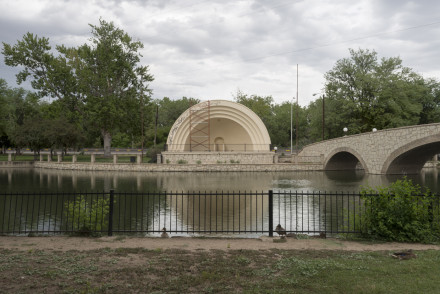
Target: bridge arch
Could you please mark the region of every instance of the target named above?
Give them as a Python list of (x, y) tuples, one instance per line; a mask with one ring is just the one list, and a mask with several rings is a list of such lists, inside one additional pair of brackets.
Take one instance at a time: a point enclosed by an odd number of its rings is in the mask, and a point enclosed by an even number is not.
[(381, 173), (386, 174), (416, 174), (420, 172), (426, 162), (435, 155), (440, 153), (440, 135), (437, 134), (413, 141), (397, 149), (388, 156), (382, 167)]
[(358, 163), (360, 163), (364, 169), (367, 174), (369, 171), (368, 167), (361, 155), (355, 150), (349, 147), (340, 147), (335, 149), (330, 153), (324, 161), (324, 170), (355, 170)]

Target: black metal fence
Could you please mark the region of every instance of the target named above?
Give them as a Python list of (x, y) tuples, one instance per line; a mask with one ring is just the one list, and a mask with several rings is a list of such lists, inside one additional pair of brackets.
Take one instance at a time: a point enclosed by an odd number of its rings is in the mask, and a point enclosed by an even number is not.
[[(168, 233), (179, 235), (208, 234), (233, 234), (247, 236), (266, 234), (272, 237), (276, 225), (280, 224), (288, 233), (318, 234), (322, 232), (329, 234), (360, 233), (362, 226), (362, 216), (365, 210), (364, 200), (362, 200), (359, 193), (337, 193), (282, 191), (250, 192), (165, 192), (143, 193), (123, 193), (111, 191), (106, 193), (56, 193), (0, 194), (0, 234), (46, 234), (91, 232), (111, 235), (115, 233), (139, 233), (160, 234), (164, 227)], [(437, 195), (433, 218), (437, 223), (440, 217)], [(378, 195), (367, 195), (372, 199)]]

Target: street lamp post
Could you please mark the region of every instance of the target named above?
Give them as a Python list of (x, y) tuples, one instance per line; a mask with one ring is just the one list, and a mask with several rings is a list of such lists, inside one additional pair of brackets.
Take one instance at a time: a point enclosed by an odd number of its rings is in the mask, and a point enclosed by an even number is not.
[(291, 103), (290, 102), (291, 106), (290, 117), (291, 118), (290, 127), (290, 141), (291, 145), (290, 152), (292, 156), (293, 150), (292, 151), (293, 147), (293, 100), (296, 98), (294, 97), (293, 96)]
[(322, 98), (322, 141), (324, 141), (324, 137), (325, 123), (325, 95), (323, 95)]

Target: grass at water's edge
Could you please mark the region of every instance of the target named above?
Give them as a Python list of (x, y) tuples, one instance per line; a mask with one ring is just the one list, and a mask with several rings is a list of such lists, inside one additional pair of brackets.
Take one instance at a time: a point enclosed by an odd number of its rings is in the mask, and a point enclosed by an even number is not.
[(0, 292), (11, 293), (121, 293), (128, 292), (163, 293), (232, 293), (236, 292), (261, 293), (438, 293), (440, 286), (440, 251), (414, 251), (418, 258), (407, 260), (399, 260), (391, 257), (391, 252), (352, 252), (312, 250), (308, 251), (284, 250), (253, 250), (197, 251), (130, 248), (106, 249), (99, 250), (59, 252), (51, 250), (12, 250), (0, 249)]

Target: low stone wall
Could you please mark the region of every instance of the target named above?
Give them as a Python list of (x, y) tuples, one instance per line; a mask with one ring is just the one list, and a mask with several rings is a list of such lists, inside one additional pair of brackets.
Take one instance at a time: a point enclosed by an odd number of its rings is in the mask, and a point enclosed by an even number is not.
[(45, 162), (35, 162), (34, 167), (39, 168), (70, 170), (121, 171), (155, 172), (272, 172), (295, 171), (307, 171), (322, 170), (322, 165), (313, 164), (303, 165), (281, 164), (197, 164), (125, 164), (97, 163), (93, 164), (89, 163)]
[(274, 158), (276, 153), (270, 152), (162, 152), (162, 163), (165, 164), (212, 164), (232, 164), (236, 163), (243, 164), (272, 164), (277, 161)]
[(32, 161), (0, 161), (0, 168), (23, 167), (30, 167), (34, 166), (34, 162)]

